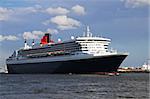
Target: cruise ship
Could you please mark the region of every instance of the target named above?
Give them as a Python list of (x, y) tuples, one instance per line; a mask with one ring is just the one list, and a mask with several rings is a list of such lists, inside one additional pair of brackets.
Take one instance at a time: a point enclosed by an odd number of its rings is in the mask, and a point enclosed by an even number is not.
[(66, 41), (61, 41), (59, 38), (57, 42), (54, 42), (51, 38), (51, 34), (49, 33), (45, 33), (39, 44), (34, 44), (34, 40), (32, 43), (32, 46), (29, 46), (25, 39), (25, 46), (22, 48), (18, 50), (14, 51), (14, 52), (6, 61), (8, 72), (9, 73), (19, 73), (23, 74), (30, 73), (28, 74), (37, 73), (66, 73), (83, 73), (81, 74), (86, 73), (113, 72), (117, 72), (117, 69), (128, 55), (128, 53), (123, 52), (119, 52), (110, 48), (111, 39), (106, 38), (102, 37), (94, 37), (90, 31), (90, 29), (88, 25), (83, 36), (79, 37), (76, 37), (76, 38), (72, 36), (70, 40)]

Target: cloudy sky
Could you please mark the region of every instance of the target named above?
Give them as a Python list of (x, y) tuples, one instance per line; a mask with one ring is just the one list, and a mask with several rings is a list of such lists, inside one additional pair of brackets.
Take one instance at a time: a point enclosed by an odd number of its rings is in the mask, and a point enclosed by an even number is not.
[(58, 38), (60, 38), (64, 41), (70, 39), (70, 36), (74, 35), (75, 36), (80, 36), (82, 35), (86, 25), (89, 25), (91, 28), (91, 32), (96, 36), (100, 36), (107, 37), (112, 39), (112, 43), (111, 45), (114, 49), (118, 49), (118, 51), (122, 51), (129, 52), (130, 54), (121, 66), (137, 66), (142, 65), (145, 60), (148, 59), (148, 52), (149, 46), (148, 48), (149, 38), (149, 27), (148, 23), (150, 18), (148, 9), (150, 5), (150, 0), (1, 0), (0, 3), (0, 64), (4, 64), (7, 57), (15, 50), (20, 48), (24, 46), (24, 39), (28, 39), (28, 43), (31, 44), (33, 38), (38, 43), (41, 37), (45, 32), (49, 32), (53, 34), (53, 39), (57, 41)]

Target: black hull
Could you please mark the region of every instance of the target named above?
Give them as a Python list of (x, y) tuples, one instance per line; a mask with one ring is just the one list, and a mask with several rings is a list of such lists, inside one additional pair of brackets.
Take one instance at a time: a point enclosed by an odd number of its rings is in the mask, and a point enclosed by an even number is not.
[(53, 62), (34, 63), (24, 64), (7, 64), (8, 73), (18, 73), (23, 74), (44, 73), (88, 73), (105, 72), (117, 72), (117, 70), (120, 65), (126, 57), (128, 55), (111, 55), (113, 56), (109, 56), (97, 57), (88, 59), (74, 60), (67, 61)]

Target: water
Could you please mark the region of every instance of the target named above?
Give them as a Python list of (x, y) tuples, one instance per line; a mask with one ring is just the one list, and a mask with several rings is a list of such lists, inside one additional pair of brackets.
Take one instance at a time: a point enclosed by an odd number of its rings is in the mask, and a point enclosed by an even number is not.
[(149, 97), (148, 93), (149, 79), (149, 74), (147, 73), (125, 73), (127, 74), (122, 74), (118, 76), (95, 75), (67, 75), (41, 74), (36, 74), (32, 75), (28, 74), (21, 74), (17, 75), (7, 74), (1, 74), (0, 77), (0, 99), (148, 99)]

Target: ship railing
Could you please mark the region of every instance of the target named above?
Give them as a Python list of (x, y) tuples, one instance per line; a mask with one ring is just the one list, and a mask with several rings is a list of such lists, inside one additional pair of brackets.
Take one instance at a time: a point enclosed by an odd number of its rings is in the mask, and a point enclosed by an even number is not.
[(110, 54), (118, 54), (129, 55), (129, 52), (110, 52)]
[(54, 51), (56, 52), (51, 52), (41, 53), (35, 54), (31, 54), (25, 55), (30, 58), (34, 58), (43, 57), (54, 56), (67, 55), (71, 54), (71, 52), (69, 51), (64, 51), (66, 52), (62, 51)]

